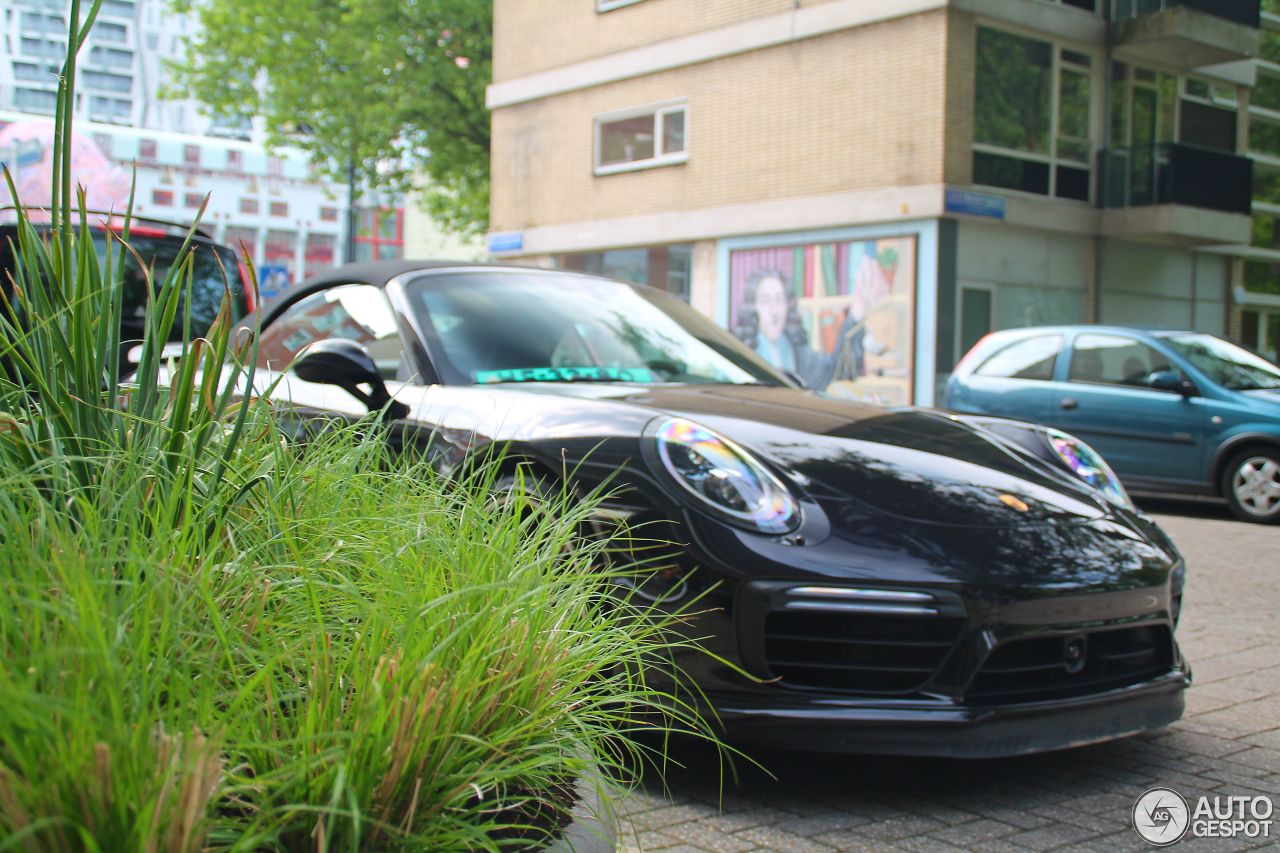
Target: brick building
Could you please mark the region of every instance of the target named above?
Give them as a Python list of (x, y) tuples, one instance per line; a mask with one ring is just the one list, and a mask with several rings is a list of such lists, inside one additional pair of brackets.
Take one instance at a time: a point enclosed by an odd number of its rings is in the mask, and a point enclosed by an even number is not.
[[(495, 0), (491, 250), (499, 256), (644, 281), (683, 296), (772, 360), (839, 394), (888, 402), (930, 403), (956, 360), (981, 334), (1001, 327), (1067, 322), (1188, 326), (1237, 336), (1274, 355), (1280, 341), (1280, 231), (1269, 232), (1274, 245), (1251, 246), (1251, 195), (1270, 196), (1271, 109), (1250, 104), (1272, 66), (1255, 59), (1272, 42), (1258, 0), (701, 0)], [(1275, 166), (1280, 177), (1280, 90), (1276, 86)], [(1272, 211), (1280, 216), (1280, 180)]]

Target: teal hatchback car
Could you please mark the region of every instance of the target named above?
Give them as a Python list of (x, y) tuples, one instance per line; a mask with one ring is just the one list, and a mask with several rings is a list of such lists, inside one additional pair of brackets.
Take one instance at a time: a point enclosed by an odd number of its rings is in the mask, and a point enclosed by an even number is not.
[(1042, 424), (1078, 436), (1098, 450), (1128, 487), (1137, 491), (1223, 497), (1238, 518), (1257, 523), (1280, 523), (1280, 367), (1217, 336), (1193, 331), (1147, 331), (1119, 327), (1074, 326), (1018, 329), (989, 334), (963, 358), (948, 383), (943, 406), (957, 412), (1013, 418)]

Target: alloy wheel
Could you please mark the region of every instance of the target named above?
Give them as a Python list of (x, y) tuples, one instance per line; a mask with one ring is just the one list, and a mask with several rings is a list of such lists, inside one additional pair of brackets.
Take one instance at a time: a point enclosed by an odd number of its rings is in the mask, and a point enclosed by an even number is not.
[(1232, 490), (1237, 504), (1246, 512), (1261, 519), (1269, 518), (1280, 513), (1280, 461), (1268, 456), (1249, 456), (1238, 464), (1232, 478)]

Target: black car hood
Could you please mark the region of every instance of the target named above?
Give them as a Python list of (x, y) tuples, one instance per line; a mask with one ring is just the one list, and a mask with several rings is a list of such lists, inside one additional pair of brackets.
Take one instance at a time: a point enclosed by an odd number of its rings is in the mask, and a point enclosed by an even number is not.
[(1106, 503), (1067, 473), (1051, 467), (965, 423), (938, 412), (911, 408), (891, 409), (837, 399), (797, 389), (761, 386), (637, 386), (561, 385), (521, 386), (520, 390), (627, 405), (692, 419), (716, 430), (761, 456), (816, 500), (849, 504), (842, 509), (860, 516), (880, 515), (962, 527), (997, 527), (1093, 520), (1106, 516)]

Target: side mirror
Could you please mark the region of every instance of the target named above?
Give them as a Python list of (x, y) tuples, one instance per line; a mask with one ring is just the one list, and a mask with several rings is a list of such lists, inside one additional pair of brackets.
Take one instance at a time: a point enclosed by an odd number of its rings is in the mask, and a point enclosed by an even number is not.
[(1147, 382), (1148, 386), (1155, 390), (1181, 394), (1185, 397), (1195, 396), (1196, 390), (1194, 384), (1171, 371), (1156, 371), (1149, 375)]
[[(306, 346), (295, 361), (291, 370), (303, 381), (340, 387), (365, 404), (371, 412), (385, 409), (387, 417), (398, 420), (409, 415), (409, 408), (391, 397), (373, 359), (365, 348), (347, 339), (336, 338), (317, 341)], [(370, 386), (368, 393), (361, 389), (361, 385)]]

